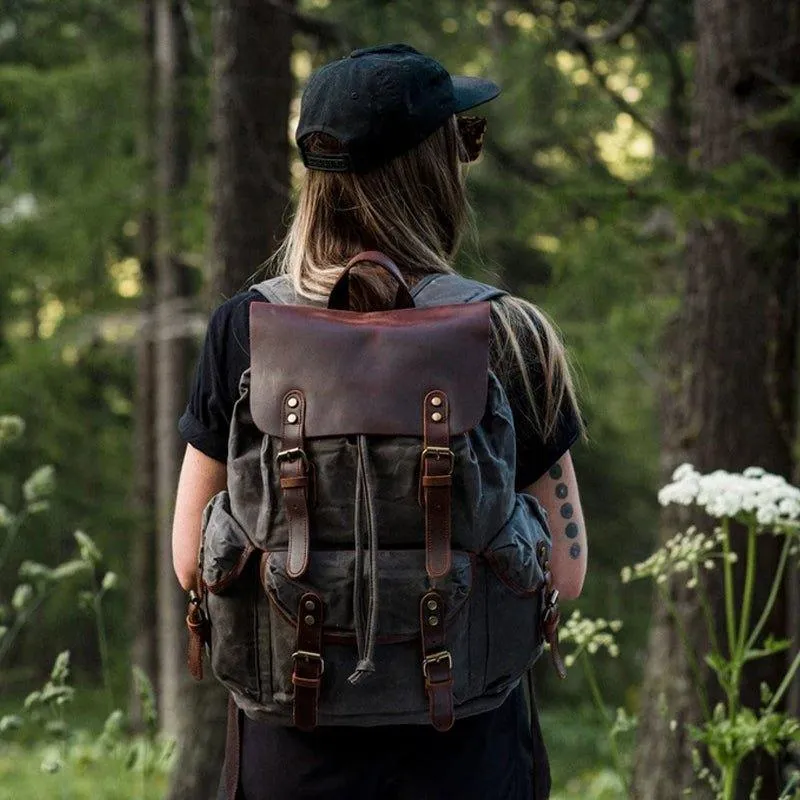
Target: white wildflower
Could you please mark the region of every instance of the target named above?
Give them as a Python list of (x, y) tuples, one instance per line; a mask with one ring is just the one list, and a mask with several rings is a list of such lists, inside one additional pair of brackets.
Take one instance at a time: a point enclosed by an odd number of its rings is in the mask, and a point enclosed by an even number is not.
[(658, 500), (663, 505), (695, 505), (703, 509), (712, 517), (735, 519), (745, 523), (752, 522), (753, 516), (760, 527), (772, 527), (800, 519), (800, 488), (791, 485), (781, 476), (768, 473), (759, 467), (749, 467), (741, 474), (717, 470), (707, 474), (700, 474), (691, 465), (685, 464), (677, 468), (673, 474), (672, 481), (659, 491)]

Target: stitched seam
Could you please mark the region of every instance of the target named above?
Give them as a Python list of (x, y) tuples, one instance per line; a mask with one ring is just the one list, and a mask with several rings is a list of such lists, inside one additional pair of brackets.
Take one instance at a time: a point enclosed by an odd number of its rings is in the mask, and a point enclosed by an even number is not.
[(516, 594), (525, 597), (535, 596), (542, 588), (544, 581), (540, 581), (533, 587), (524, 587), (507, 575), (506, 571), (502, 569), (499, 560), (495, 554), (489, 551), (486, 551), (482, 554), (489, 564), (496, 578)]
[(256, 549), (253, 545), (248, 542), (239, 557), (235, 565), (220, 579), (212, 583), (202, 582), (206, 589), (213, 594), (218, 594), (225, 590), (230, 584), (240, 576), (248, 559)]

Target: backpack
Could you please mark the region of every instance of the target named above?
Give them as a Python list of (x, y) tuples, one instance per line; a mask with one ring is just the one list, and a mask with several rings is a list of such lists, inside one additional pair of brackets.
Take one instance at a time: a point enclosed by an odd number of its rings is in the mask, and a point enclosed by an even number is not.
[[(515, 434), (511, 408), (502, 386), (489, 368), (490, 301), (504, 292), (453, 274), (429, 275), (410, 291), (397, 267), (382, 253), (366, 252), (351, 260), (331, 293), (327, 308), (300, 304), (286, 275), (255, 286), (267, 302), (253, 301), (250, 312), (251, 366), (242, 376), (230, 428), (227, 489), (214, 497), (204, 511), (199, 567), (200, 586), (190, 605), (190, 669), (199, 678), (204, 643), (215, 675), (230, 691), (237, 707), (252, 718), (312, 730), (318, 725), (430, 724), (445, 732), (460, 718), (499, 707), (549, 641), (557, 670), (564, 672), (557, 649), (558, 607), (549, 572), (550, 538), (545, 511), (533, 496), (515, 491)], [(348, 311), (350, 269), (364, 260), (383, 268), (397, 283), (396, 307), (385, 312)]]

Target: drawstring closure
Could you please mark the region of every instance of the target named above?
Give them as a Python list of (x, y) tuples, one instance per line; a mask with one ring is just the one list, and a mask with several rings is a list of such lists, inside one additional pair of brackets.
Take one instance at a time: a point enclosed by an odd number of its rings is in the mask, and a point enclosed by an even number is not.
[[(373, 658), (377, 634), (378, 618), (378, 567), (377, 563), (378, 547), (377, 526), (368, 481), (368, 454), (366, 436), (360, 434), (357, 438), (357, 467), (354, 524), (355, 550), (355, 570), (353, 595), (354, 621), (359, 660), (353, 673), (347, 680), (354, 685), (367, 675), (376, 672)], [(364, 544), (362, 538), (362, 506), (366, 513), (367, 545), (369, 553), (369, 581), (366, 587), (366, 597), (363, 583), (364, 561)], [(367, 619), (364, 619), (364, 603), (366, 598)]]

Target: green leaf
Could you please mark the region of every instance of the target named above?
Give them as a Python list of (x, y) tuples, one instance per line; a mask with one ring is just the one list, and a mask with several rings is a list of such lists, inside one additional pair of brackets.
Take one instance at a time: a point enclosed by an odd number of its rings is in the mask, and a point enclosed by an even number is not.
[(40, 563), (26, 560), (19, 566), (18, 574), (23, 580), (47, 582), (52, 578), (53, 570), (49, 567)]
[(33, 504), (46, 498), (52, 494), (55, 488), (55, 471), (52, 466), (46, 465), (35, 470), (23, 485), (23, 495), (28, 504)]
[(24, 583), (17, 586), (13, 594), (11, 604), (14, 610), (19, 612), (26, 608), (31, 603), (35, 596), (34, 588), (29, 583)]
[(88, 563), (95, 565), (99, 563), (102, 559), (102, 553), (91, 538), (84, 531), (76, 531), (73, 535), (79, 547), (81, 558)]
[(23, 725), (23, 719), (18, 715), (7, 715), (0, 718), (0, 734), (1, 734), (20, 729)]
[(118, 584), (118, 577), (116, 573), (109, 571), (104, 575), (101, 586), (102, 590), (105, 592), (109, 591), (115, 588)]
[(66, 650), (59, 653), (55, 660), (51, 673), (51, 681), (64, 683), (69, 677), (70, 657), (70, 650)]
[(91, 570), (91, 565), (83, 560), (76, 559), (59, 564), (52, 572), (52, 578), (56, 581), (62, 581), (77, 575), (85, 573)]

